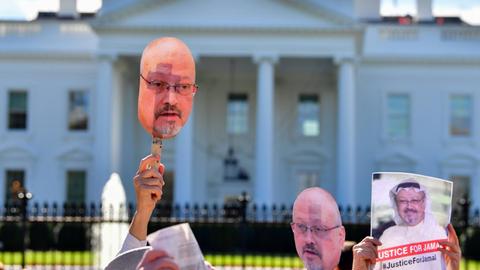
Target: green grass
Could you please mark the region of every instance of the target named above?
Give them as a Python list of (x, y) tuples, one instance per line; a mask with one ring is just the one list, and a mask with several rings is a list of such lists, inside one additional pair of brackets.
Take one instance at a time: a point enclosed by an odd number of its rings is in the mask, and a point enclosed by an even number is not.
[[(480, 270), (480, 261), (475, 261), (472, 260), (468, 261), (468, 270)], [(460, 265), (460, 270), (466, 270), (467, 268), (467, 264), (463, 259), (462, 262)]]
[[(94, 253), (90, 251), (74, 251), (70, 252), (66, 251), (27, 251), (25, 259), (26, 259), (26, 264), (31, 265), (94, 265)], [(7, 265), (21, 264), (21, 252), (0, 252), (0, 261)]]
[[(299, 258), (295, 255), (287, 256), (275, 256), (253, 255), (247, 255), (245, 258), (245, 266), (262, 267), (276, 267), (299, 268), (303, 268), (303, 264)], [(205, 255), (205, 259), (215, 266), (242, 266), (242, 255)], [(468, 270), (480, 270), (480, 261), (476, 261), (470, 260), (468, 263)], [(467, 270), (466, 263), (463, 259), (460, 266), (460, 270)]]
[[(205, 255), (205, 259), (215, 266), (241, 266), (243, 265), (255, 267), (275, 267), (298, 268), (302, 268), (303, 265), (300, 259), (295, 255), (277, 256), (255, 255), (248, 255), (243, 258), (242, 255), (208, 254)], [(38, 251), (27, 251), (26, 256), (26, 264), (31, 265), (82, 265), (86, 266), (95, 264), (95, 256), (93, 252), (89, 251), (64, 252), (60, 251), (48, 251), (44, 252)], [(21, 264), (21, 252), (0, 252), (0, 261), (7, 265), (17, 265)], [(471, 261), (468, 262), (468, 270), (480, 270), (480, 261)], [(467, 265), (463, 260), (460, 267), (460, 270), (467, 270)]]
[(280, 267), (299, 268), (303, 266), (302, 262), (298, 257), (293, 255), (289, 256), (276, 256), (254, 255), (246, 255), (244, 259), (241, 255), (209, 255), (205, 255), (205, 259), (215, 266), (242, 266), (242, 265), (258, 267)]

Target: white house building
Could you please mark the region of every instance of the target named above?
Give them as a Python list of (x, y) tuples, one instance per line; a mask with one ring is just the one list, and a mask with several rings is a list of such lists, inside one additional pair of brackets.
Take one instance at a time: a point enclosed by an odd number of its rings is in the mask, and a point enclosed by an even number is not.
[(60, 11), (55, 14), (42, 14), (34, 21), (1, 21), (0, 29), (0, 203), (8, 201), (19, 184), (32, 192), (36, 201), (99, 201), (102, 188), (112, 172), (119, 172), (130, 201), (134, 201), (132, 180), (141, 158), (149, 154), (150, 138), (137, 121), (137, 102), (140, 55), (145, 45), (156, 37), (175, 36), (186, 42), (194, 53), (197, 64), (197, 82), (200, 86), (189, 123), (175, 139), (166, 141), (162, 159), (166, 167), (165, 200), (195, 203), (224, 202), (246, 190), (257, 203), (292, 203), (299, 191), (310, 186), (320, 186), (333, 193), (341, 205), (370, 205), (371, 173), (375, 171), (405, 171), (452, 179), (455, 183), (455, 199), (467, 193), (476, 208), (480, 206), (480, 35), (480, 29), (453, 18), (433, 18), (430, 1), (419, 1), (418, 14), (412, 17), (388, 18), (379, 15), (380, 0), (244, 0), (240, 1), (210, 0), (157, 1), (153, 0), (104, 0), (100, 13), (90, 16), (76, 13), (74, 0), (61, 0)]

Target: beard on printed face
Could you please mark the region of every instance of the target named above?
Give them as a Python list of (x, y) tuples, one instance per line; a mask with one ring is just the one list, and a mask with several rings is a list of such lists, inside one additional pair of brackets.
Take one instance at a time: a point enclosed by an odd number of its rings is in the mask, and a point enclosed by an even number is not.
[(166, 103), (156, 110), (154, 115), (153, 136), (161, 138), (168, 138), (173, 137), (178, 134), (184, 123), (183, 114), (178, 108), (177, 106), (169, 104), (170, 103)]

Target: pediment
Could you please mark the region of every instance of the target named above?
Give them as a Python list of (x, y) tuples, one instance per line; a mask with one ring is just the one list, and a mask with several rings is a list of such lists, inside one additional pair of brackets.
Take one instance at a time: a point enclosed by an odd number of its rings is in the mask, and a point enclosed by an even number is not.
[(302, 149), (304, 150), (296, 150), (289, 154), (287, 160), (292, 164), (323, 164), (327, 162), (328, 161), (328, 157), (326, 154), (321, 151), (308, 150)]
[(9, 144), (11, 145), (6, 145), (2, 147), (0, 147), (0, 159), (17, 160), (30, 160), (35, 159), (36, 155), (33, 150), (32, 150), (24, 145), (18, 144)]
[(478, 163), (478, 159), (474, 156), (469, 154), (459, 153), (455, 153), (457, 154), (451, 154), (443, 158), (444, 159), (440, 162), (445, 166), (456, 168), (472, 168), (476, 167)]
[(75, 146), (64, 149), (57, 155), (57, 158), (63, 161), (88, 161), (92, 160), (92, 156), (90, 152), (87, 151), (83, 148), (78, 146)]
[(395, 164), (414, 164), (414, 161), (412, 160), (408, 157), (404, 155), (399, 154), (395, 154), (391, 156), (390, 156), (383, 160), (384, 163)]
[(288, 0), (268, 0), (264, 1), (252, 0), (233, 1), (217, 0), (187, 0), (167, 1), (149, 0), (131, 1), (123, 0), (123, 5), (110, 1), (106, 1), (103, 10), (92, 24), (94, 28), (137, 29), (226, 29), (234, 30), (239, 29), (253, 30), (258, 29), (288, 29), (292, 30), (313, 29), (328, 29), (351, 24), (353, 19), (307, 0), (298, 1)]
[(398, 152), (392, 152), (394, 153), (389, 153), (382, 155), (377, 158), (377, 162), (380, 164), (387, 165), (395, 165), (408, 166), (412, 166), (416, 164), (416, 161), (413, 155), (408, 153)]

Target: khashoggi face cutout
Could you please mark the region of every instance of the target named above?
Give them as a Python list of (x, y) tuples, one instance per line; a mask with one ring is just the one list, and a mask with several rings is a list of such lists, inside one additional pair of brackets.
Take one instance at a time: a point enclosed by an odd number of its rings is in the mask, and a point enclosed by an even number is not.
[(345, 230), (342, 224), (340, 215), (336, 201), (327, 191), (317, 187), (306, 189), (300, 193), (295, 201), (293, 208), (291, 225), (294, 237), (295, 246), (298, 254), (307, 270), (323, 269), (328, 270), (333, 270), (339, 262), (341, 253), (345, 239)]
[(197, 89), (195, 82), (195, 64), (191, 53), (187, 46), (181, 41), (175, 38), (168, 37), (154, 40), (147, 45), (142, 54), (140, 66), (139, 92), (138, 103), (138, 119), (143, 127), (153, 138), (151, 154), (142, 160), (139, 170), (141, 172), (146, 169), (154, 167), (163, 173), (160, 163), (161, 156), (162, 140), (171, 138), (178, 134), (182, 127), (186, 124), (192, 109), (193, 97)]
[(186, 73), (178, 69), (176, 75), (173, 70), (172, 64), (166, 63), (159, 63), (155, 69), (142, 76), (143, 83), (141, 82), (139, 97), (139, 120), (146, 131), (156, 138), (165, 139), (174, 137), (186, 123), (191, 112), (193, 100), (193, 96), (196, 90), (196, 86), (192, 84), (189, 76), (182, 76), (181, 73)]
[(186, 123), (192, 109), (193, 97), (196, 91), (195, 78), (195, 65), (191, 54), (187, 46), (179, 40), (174, 38), (161, 38), (150, 43), (145, 49), (142, 55), (138, 107), (138, 116), (141, 123), (145, 130), (155, 138), (166, 139), (174, 137)]

